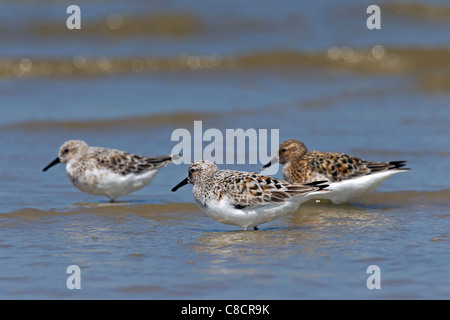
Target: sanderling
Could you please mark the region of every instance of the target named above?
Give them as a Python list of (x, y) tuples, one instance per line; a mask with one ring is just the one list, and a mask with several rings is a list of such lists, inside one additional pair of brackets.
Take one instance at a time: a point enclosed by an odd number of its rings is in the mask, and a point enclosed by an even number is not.
[(65, 163), (67, 173), (71, 181), (76, 187), (82, 191), (91, 194), (108, 196), (112, 202), (119, 197), (123, 196), (140, 189), (149, 184), (160, 169), (171, 163), (173, 158), (171, 155), (154, 157), (143, 157), (118, 150), (99, 147), (90, 147), (86, 142), (78, 140), (69, 140), (60, 147), (59, 154), (56, 159), (43, 169), (44, 172), (51, 167), (59, 163)]
[(407, 161), (394, 161), (390, 162), (368, 161), (355, 157), (340, 153), (330, 152), (308, 151), (306, 146), (302, 142), (295, 140), (288, 140), (280, 144), (278, 154), (272, 161), (263, 166), (263, 169), (273, 164), (278, 162), (283, 165), (283, 176), (289, 183), (302, 183), (328, 179), (330, 192), (318, 195), (314, 198), (321, 199), (328, 199), (335, 203), (346, 202), (350, 200), (366, 194), (376, 189), (382, 181), (397, 173), (409, 170), (408, 168), (403, 168)]
[(279, 179), (254, 173), (230, 170), (220, 170), (213, 162), (201, 160), (192, 163), (188, 170), (188, 176), (171, 190), (175, 191), (186, 184), (193, 184), (193, 194), (195, 200), (203, 212), (212, 219), (225, 224), (237, 225), (247, 230), (250, 226), (257, 230), (257, 226), (283, 216), (296, 210), (300, 204), (309, 200), (311, 195), (327, 191), (323, 181), (304, 184), (291, 184)]

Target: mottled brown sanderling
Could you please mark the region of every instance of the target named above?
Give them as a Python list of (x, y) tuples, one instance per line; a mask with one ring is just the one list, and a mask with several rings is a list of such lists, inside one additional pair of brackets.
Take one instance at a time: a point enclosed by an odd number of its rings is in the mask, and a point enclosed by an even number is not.
[(407, 161), (394, 161), (390, 162), (368, 161), (342, 153), (330, 152), (308, 151), (307, 147), (301, 142), (297, 140), (287, 140), (280, 144), (278, 154), (278, 156), (264, 166), (263, 169), (275, 163), (279, 162), (283, 167), (283, 175), (284, 179), (291, 183), (302, 183), (323, 180), (328, 180), (330, 192), (317, 195), (317, 199), (327, 199), (337, 203), (348, 201), (366, 194), (376, 189), (380, 183), (397, 173), (406, 171), (410, 168), (403, 168)]
[(188, 169), (188, 176), (171, 190), (175, 191), (186, 184), (193, 184), (193, 193), (195, 201), (207, 216), (221, 223), (240, 226), (246, 230), (251, 226), (257, 231), (257, 226), (283, 216), (294, 211), (314, 194), (329, 192), (324, 188), (328, 186), (321, 181), (304, 184), (291, 184), (282, 180), (254, 173), (230, 170), (220, 170), (216, 165), (209, 161), (202, 160), (193, 162)]
[(72, 183), (79, 189), (84, 192), (95, 195), (103, 195), (109, 197), (111, 201), (140, 189), (149, 184), (160, 169), (171, 163), (174, 157), (170, 155), (154, 157), (144, 157), (118, 150), (100, 147), (90, 147), (86, 142), (78, 140), (68, 140), (60, 148), (58, 157), (42, 170), (46, 171), (51, 167), (59, 163), (65, 163), (68, 176)]

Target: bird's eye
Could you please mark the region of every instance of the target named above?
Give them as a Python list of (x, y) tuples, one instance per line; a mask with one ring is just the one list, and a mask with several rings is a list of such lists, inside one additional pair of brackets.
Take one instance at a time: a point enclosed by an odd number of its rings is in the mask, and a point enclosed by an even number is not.
[(189, 169), (189, 174), (193, 174), (191, 173), (195, 172), (195, 169), (191, 168), (193, 169)]
[(286, 148), (282, 148), (280, 151), (280, 153), (283, 153), (287, 151)]
[(70, 151), (67, 147), (64, 151), (64, 153), (68, 153)]

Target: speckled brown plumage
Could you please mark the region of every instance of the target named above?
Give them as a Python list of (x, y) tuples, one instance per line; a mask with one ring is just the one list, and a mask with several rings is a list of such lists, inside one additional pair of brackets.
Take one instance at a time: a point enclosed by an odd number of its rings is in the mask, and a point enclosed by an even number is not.
[(300, 183), (309, 181), (328, 180), (331, 182), (337, 182), (375, 173), (393, 169), (397, 169), (408, 170), (402, 167), (405, 165), (405, 161), (382, 162), (376, 161), (367, 161), (360, 158), (341, 153), (333, 152), (308, 151), (307, 147), (302, 142), (295, 140), (288, 140), (279, 145), (279, 163), (283, 165), (283, 175), (286, 180), (291, 183)]
[(150, 183), (157, 172), (162, 168), (172, 162), (172, 156), (144, 157), (132, 154), (119, 150), (100, 147), (90, 147), (86, 142), (79, 140), (68, 140), (60, 148), (58, 157), (51, 163), (42, 170), (45, 171), (54, 165), (61, 162), (66, 164), (66, 170), (70, 180), (77, 188), (84, 192), (97, 195), (106, 195), (112, 200), (140, 189)]
[(258, 224), (264, 223), (285, 215), (297, 209), (300, 204), (308, 200), (309, 196), (317, 192), (328, 192), (323, 181), (305, 184), (292, 184), (280, 179), (266, 176), (257, 173), (229, 170), (220, 170), (216, 165), (209, 161), (196, 161), (189, 166), (187, 177), (171, 190), (175, 191), (188, 183), (193, 184), (193, 191), (194, 199), (205, 214), (217, 221), (228, 224), (238, 225), (246, 229), (250, 227), (256, 228)]
[(195, 186), (193, 191), (195, 199), (202, 205), (206, 205), (212, 199), (216, 199), (220, 200), (226, 198), (231, 201), (233, 205), (245, 207), (255, 205), (261, 205), (269, 203), (279, 203), (296, 196), (323, 189), (327, 186), (320, 183), (306, 184), (291, 184), (283, 180), (254, 173), (231, 170), (220, 170), (217, 166), (210, 162), (206, 161), (197, 161), (190, 165), (187, 183), (191, 183)]
[(144, 157), (118, 150), (98, 147), (93, 147), (80, 159), (84, 160), (90, 158), (95, 159), (98, 166), (103, 167), (122, 175), (126, 175), (132, 173), (137, 174), (142, 173), (148, 170), (158, 169), (159, 168), (166, 165), (171, 161), (171, 156), (148, 157)]

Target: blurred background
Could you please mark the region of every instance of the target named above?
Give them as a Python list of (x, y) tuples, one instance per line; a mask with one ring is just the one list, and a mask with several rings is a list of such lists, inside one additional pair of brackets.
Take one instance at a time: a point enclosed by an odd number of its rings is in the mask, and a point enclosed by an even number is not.
[[(197, 225), (191, 228), (189, 239), (205, 224), (208, 230), (236, 230), (232, 227), (219, 225), (196, 214), (190, 187), (171, 194), (170, 189), (186, 176), (187, 165), (171, 166), (161, 171), (150, 186), (128, 196), (129, 205), (119, 206), (120, 213), (103, 209), (96, 214), (86, 204), (106, 204), (106, 199), (81, 193), (70, 184), (62, 164), (44, 173), (42, 169), (57, 156), (58, 148), (67, 139), (82, 139), (91, 145), (109, 147), (149, 156), (168, 154), (177, 143), (170, 140), (171, 134), (177, 127), (192, 130), (194, 120), (203, 120), (203, 129), (280, 129), (280, 140), (299, 139), (312, 150), (344, 152), (370, 160), (390, 161), (407, 160), (412, 171), (394, 177), (380, 186), (381, 196), (362, 200), (363, 209), (378, 215), (384, 200), (395, 206), (402, 204), (435, 215), (436, 220), (425, 219), (413, 228), (412, 234), (426, 237), (426, 245), (448, 243), (448, 231), (435, 231), (448, 219), (450, 123), (450, 7), (447, 1), (330, 1), (265, 0), (227, 1), (188, 0), (60, 1), (1, 0), (0, 7), (0, 219), (2, 224), (4, 257), (13, 257), (25, 239), (44, 244), (48, 230), (67, 230), (66, 221), (86, 219), (86, 224), (75, 228), (82, 233), (86, 225), (108, 224), (134, 214), (148, 222), (147, 213), (167, 203), (186, 204), (170, 208), (170, 212), (188, 212)], [(73, 3), (81, 8), (81, 30), (68, 30), (66, 9)], [(366, 26), (368, 6), (373, 4), (381, 7), (381, 30), (369, 30)], [(39, 246), (38, 253), (10, 262), (10, 269), (28, 274), (27, 267), (36, 256), (45, 256), (46, 249)], [(238, 170), (259, 171), (260, 165), (231, 165)], [(19, 283), (5, 276), (5, 292)], [(48, 288), (51, 296), (64, 297), (67, 291)], [(166, 297), (187, 297), (183, 294), (154, 290)], [(80, 252), (86, 264), (91, 259), (80, 242)], [(174, 267), (195, 260), (190, 254)], [(70, 258), (75, 255), (60, 248), (55, 251)], [(30, 290), (18, 291), (18, 297), (28, 297), (26, 292), (41, 293)], [(270, 283), (291, 283), (289, 276)], [(410, 297), (406, 289), (394, 297)], [(194, 297), (208, 296), (200, 288)], [(147, 297), (153, 297), (153, 288), (146, 288)], [(36, 233), (35, 223), (41, 224), (42, 233)], [(109, 213), (111, 220), (96, 221)], [(94, 237), (101, 238), (103, 233), (96, 229)], [(203, 254), (211, 250), (202, 242)], [(140, 254), (146, 257), (144, 240)], [(411, 261), (401, 261), (400, 266), (410, 265)], [(252, 294), (261, 293), (255, 284)], [(63, 223), (58, 214), (68, 215)], [(52, 239), (50, 246), (62, 239)], [(309, 297), (305, 292), (295, 297)], [(355, 293), (346, 287), (350, 297)], [(426, 284), (432, 286), (436, 277)], [(85, 239), (91, 239), (91, 229)]]

